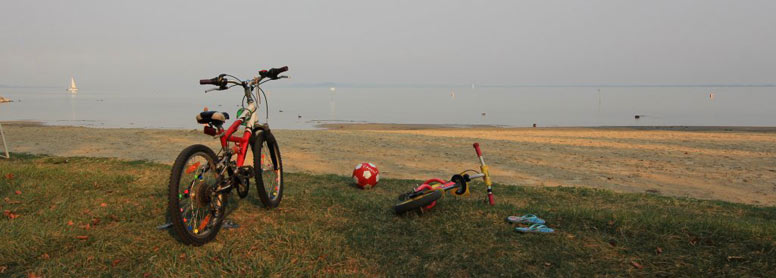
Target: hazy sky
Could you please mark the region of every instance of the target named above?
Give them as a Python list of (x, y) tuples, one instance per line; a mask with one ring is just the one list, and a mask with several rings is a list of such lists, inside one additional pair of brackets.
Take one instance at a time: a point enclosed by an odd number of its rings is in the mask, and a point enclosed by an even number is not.
[(80, 87), (170, 88), (189, 87), (199, 79), (226, 72), (247, 76), (261, 68), (289, 65), (293, 83), (329, 82), (393, 84), (466, 84), (470, 83), (515, 85), (524, 84), (627, 84), (776, 83), (776, 1), (713, 1), (709, 0), (625, 1), (417, 1), (283, 1), (6, 1), (0, 10), (0, 85), (66, 86), (71, 75), (76, 77)]

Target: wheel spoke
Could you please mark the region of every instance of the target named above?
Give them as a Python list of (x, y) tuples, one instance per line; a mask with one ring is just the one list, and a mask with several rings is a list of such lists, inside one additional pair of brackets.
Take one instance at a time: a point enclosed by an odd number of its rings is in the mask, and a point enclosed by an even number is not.
[(185, 230), (193, 236), (200, 237), (207, 233), (212, 226), (211, 211), (216, 209), (206, 195), (212, 186), (215, 186), (217, 181), (217, 174), (212, 170), (216, 168), (214, 162), (206, 156), (206, 154), (200, 152), (192, 155), (184, 165), (184, 169), (181, 172), (181, 181), (185, 181), (178, 188), (178, 201), (179, 213), (184, 223)]

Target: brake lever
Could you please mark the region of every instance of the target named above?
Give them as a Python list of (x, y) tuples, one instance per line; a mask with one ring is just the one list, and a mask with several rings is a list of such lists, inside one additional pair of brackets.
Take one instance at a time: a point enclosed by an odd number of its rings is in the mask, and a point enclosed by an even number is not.
[(210, 93), (208, 92), (217, 91), (221, 89), (217, 87), (218, 88), (214, 88), (206, 90), (205, 89), (205, 93)]

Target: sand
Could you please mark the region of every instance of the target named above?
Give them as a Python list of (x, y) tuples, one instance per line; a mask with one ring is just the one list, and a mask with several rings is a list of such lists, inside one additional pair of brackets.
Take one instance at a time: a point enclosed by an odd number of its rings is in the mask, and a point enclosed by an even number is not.
[[(324, 130), (272, 130), (279, 141), (286, 171), (320, 174), (327, 173), (349, 176), (355, 164), (368, 161), (377, 164), (383, 178), (400, 178), (423, 179), (436, 177), (447, 178), (457, 171), (479, 168), (471, 143), (480, 142), (495, 183), (530, 186), (577, 186), (609, 189), (620, 192), (645, 192), (664, 195), (728, 201), (771, 206), (776, 205), (776, 128), (678, 127), (644, 128), (507, 128), (484, 126), (457, 127), (426, 125), (349, 124), (345, 125), (330, 125)], [(10, 151), (66, 156), (95, 156), (171, 163), (184, 147), (193, 144), (205, 144), (215, 148), (218, 141), (198, 130), (178, 130), (122, 128), (118, 129), (48, 126), (31, 123), (5, 122), (3, 124)], [(498, 197), (498, 186), (493, 190)]]

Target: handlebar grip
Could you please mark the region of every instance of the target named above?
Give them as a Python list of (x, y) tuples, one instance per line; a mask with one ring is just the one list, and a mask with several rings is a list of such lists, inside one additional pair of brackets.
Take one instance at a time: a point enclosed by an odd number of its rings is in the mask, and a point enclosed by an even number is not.
[(200, 79), (199, 84), (202, 85), (215, 85), (215, 83), (213, 79)]
[(274, 80), (279, 78), (278, 75), (286, 71), (288, 71), (288, 66), (283, 66), (285, 67), (277, 68), (273, 68), (269, 70), (263, 70), (259, 72), (260, 76), (269, 78)]
[(474, 143), (473, 146), (474, 147), (476, 152), (478, 156), (482, 156), (482, 153), (480, 149), (479, 143)]
[(288, 66), (284, 66), (280, 68), (274, 68), (269, 71), (276, 70), (277, 72), (277, 74), (284, 73), (282, 72), (288, 71)]

